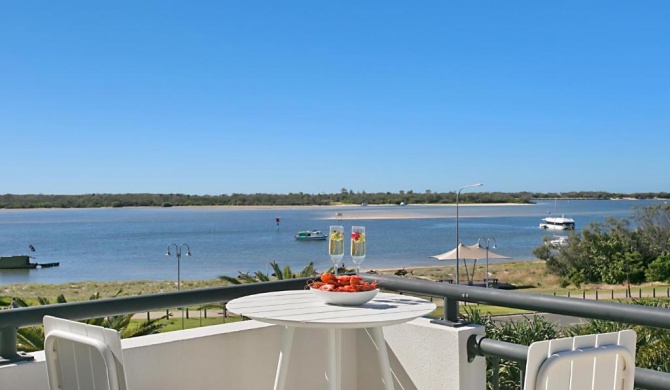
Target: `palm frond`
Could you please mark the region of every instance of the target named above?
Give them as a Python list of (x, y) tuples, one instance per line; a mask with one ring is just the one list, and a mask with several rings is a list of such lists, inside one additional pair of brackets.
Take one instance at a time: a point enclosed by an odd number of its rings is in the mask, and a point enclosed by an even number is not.
[(299, 273), (299, 277), (309, 277), (314, 275), (314, 262), (312, 261)]
[(239, 285), (243, 283), (238, 279), (238, 278), (225, 275), (221, 275), (217, 277), (220, 279), (234, 285)]
[(283, 274), (279, 265), (276, 261), (275, 262), (274, 260), (270, 262), (270, 266), (271, 266), (274, 272), (274, 274), (279, 280), (283, 279)]
[(163, 317), (148, 320), (141, 323), (138, 326), (130, 328), (131, 327), (126, 327), (121, 334), (122, 338), (128, 338), (142, 336), (159, 333), (161, 329), (167, 325), (166, 322), (161, 322), (159, 321), (169, 318), (166, 316), (161, 316)]
[(256, 277), (256, 281), (262, 282), (269, 281), (270, 281), (270, 277), (266, 274), (260, 271), (256, 271), (255, 273)]
[(26, 352), (30, 352), (39, 351), (44, 349), (44, 331), (42, 326), (36, 326), (34, 327), (29, 327), (19, 328), (17, 331), (17, 349)]

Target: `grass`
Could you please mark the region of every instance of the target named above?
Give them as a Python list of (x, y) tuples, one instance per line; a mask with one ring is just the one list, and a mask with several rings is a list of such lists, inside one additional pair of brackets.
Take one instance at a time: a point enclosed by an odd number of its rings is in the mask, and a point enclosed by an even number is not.
[[(171, 292), (176, 290), (176, 282), (172, 281), (126, 281), (98, 282), (86, 281), (61, 284), (11, 284), (2, 286), (0, 292), (0, 299), (11, 301), (11, 297), (21, 298), (30, 302), (35, 301), (37, 297), (44, 297), (53, 302), (61, 294), (69, 301), (80, 301), (87, 300), (93, 295), (97, 293), (103, 298), (113, 297), (121, 290), (121, 296), (128, 296), (155, 293)], [(181, 281), (181, 289), (185, 290), (189, 289), (224, 286), (229, 283), (219, 280), (186, 281)]]
[[(218, 325), (226, 323), (237, 322), (241, 320), (241, 317), (237, 316), (223, 317), (220, 316), (216, 317), (200, 318), (202, 317), (184, 319), (184, 329), (191, 329), (205, 326)], [(182, 321), (180, 313), (177, 313), (168, 320), (161, 320), (160, 322), (168, 324), (160, 332), (168, 332), (182, 329)], [(136, 324), (140, 323), (143, 320), (135, 319), (130, 322)]]

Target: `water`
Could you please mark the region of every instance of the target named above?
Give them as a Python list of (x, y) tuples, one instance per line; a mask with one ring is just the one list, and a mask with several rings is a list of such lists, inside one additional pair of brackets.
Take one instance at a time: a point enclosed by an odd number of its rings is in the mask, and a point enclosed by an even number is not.
[[(332, 265), (327, 252), (327, 241), (299, 242), (292, 238), (297, 231), (314, 229), (328, 231), (330, 225), (343, 225), (348, 233), (353, 225), (364, 225), (367, 233), (367, 256), (361, 268), (372, 269), (454, 264), (454, 261), (440, 262), (429, 257), (455, 248), (455, 206), (369, 206), (241, 209), (233, 208), (133, 208), (34, 210), (0, 210), (0, 251), (1, 255), (31, 254), (37, 263), (60, 262), (60, 267), (28, 270), (0, 270), (0, 284), (15, 283), (62, 283), (87, 280), (101, 281), (118, 280), (176, 280), (178, 263), (173, 249), (171, 258), (165, 255), (169, 243), (188, 243), (193, 256), (185, 257), (186, 247), (180, 260), (182, 281), (212, 279), (220, 275), (236, 276), (239, 272), (270, 271), (268, 263), (275, 260), (283, 267), (289, 265), (296, 272), (313, 260), (318, 270), (324, 270)], [(480, 237), (494, 237), (497, 245), (495, 252), (519, 260), (535, 259), (531, 250), (542, 243), (542, 236), (554, 234), (538, 229), (539, 220), (549, 214), (564, 214), (575, 219), (578, 231), (592, 222), (603, 222), (605, 217), (630, 218), (635, 208), (657, 203), (661, 201), (621, 201), (544, 201), (534, 205), (512, 206), (477, 206), (459, 205), (459, 237), (465, 245), (475, 244)], [(30, 242), (38, 249), (34, 253), (27, 250)], [(343, 258), (349, 267), (353, 267), (350, 256)], [(338, 211), (343, 215), (342, 221), (333, 219)], [(280, 226), (275, 225), (275, 218), (280, 218)], [(408, 215), (420, 218), (407, 219)]]

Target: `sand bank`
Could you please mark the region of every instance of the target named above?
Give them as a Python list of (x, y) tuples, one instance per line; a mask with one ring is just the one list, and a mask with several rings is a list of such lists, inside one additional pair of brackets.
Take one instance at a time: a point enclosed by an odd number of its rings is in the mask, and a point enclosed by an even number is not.
[[(246, 210), (274, 210), (278, 211), (295, 210), (315, 210), (322, 211), (330, 215), (319, 218), (323, 220), (355, 220), (408, 219), (422, 219), (451, 218), (455, 217), (455, 204), (409, 205), (403, 206), (387, 204), (389, 205), (371, 205), (367, 206), (345, 205), (317, 206), (185, 206), (188, 207), (197, 207), (201, 209)], [(483, 208), (492, 207), (510, 207), (529, 206), (524, 204), (501, 203), (489, 204), (480, 204), (460, 203), (459, 207), (479, 207)]]

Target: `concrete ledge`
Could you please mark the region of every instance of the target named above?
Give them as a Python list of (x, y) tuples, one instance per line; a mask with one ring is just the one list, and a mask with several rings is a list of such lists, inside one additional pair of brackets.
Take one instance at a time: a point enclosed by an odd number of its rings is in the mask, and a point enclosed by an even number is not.
[[(184, 388), (189, 389), (233, 389), (266, 390), (273, 385), (283, 327), (264, 324), (254, 321), (245, 321), (122, 340), (127, 378), (130, 388), (143, 390)], [(408, 323), (383, 328), (397, 389), (411, 390), (452, 389), (485, 389), (485, 363), (483, 358), (467, 364), (466, 341), (471, 334), (483, 334), (482, 327), (469, 327), (451, 328), (430, 323), (428, 319), (421, 318)], [(325, 335), (323, 330), (301, 329), (296, 331), (286, 387), (296, 390), (326, 389), (325, 369), (326, 359)], [(365, 330), (345, 330), (342, 335), (343, 347), (343, 389), (381, 389), (380, 373), (373, 345)], [(48, 390), (44, 351), (33, 354), (35, 361), (0, 367), (0, 388), (4, 390)]]

